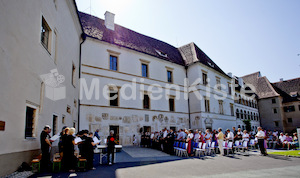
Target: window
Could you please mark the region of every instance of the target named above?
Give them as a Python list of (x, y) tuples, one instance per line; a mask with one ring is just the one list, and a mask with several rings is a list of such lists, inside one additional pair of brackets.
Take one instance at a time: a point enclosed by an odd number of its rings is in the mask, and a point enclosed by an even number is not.
[(76, 68), (74, 64), (72, 64), (72, 84), (75, 88), (76, 79), (75, 81), (76, 77), (76, 71), (75, 73), (76, 69)]
[(221, 83), (220, 78), (216, 78), (216, 86), (218, 90), (221, 90)]
[(288, 123), (292, 123), (292, 121), (293, 123), (292, 118), (288, 118)]
[(205, 112), (210, 112), (210, 104), (209, 99), (205, 97)]
[(244, 110), (240, 110), (241, 118), (242, 120), (244, 118), (243, 111)]
[(146, 109), (150, 109), (150, 99), (148, 94), (144, 94), (143, 104), (143, 108)]
[(110, 106), (118, 106), (119, 105), (118, 100), (118, 90), (114, 90), (113, 88), (110, 88), (110, 96), (109, 94), (110, 98)]
[(230, 103), (231, 116), (234, 116), (234, 107), (232, 103)]
[(174, 98), (169, 98), (169, 110), (171, 111), (175, 111), (175, 102)]
[(232, 91), (231, 86), (231, 85), (232, 84), (228, 83), (228, 94), (231, 95), (232, 93), (231, 89)]
[(144, 77), (148, 77), (148, 65), (146, 64), (142, 64), (142, 76)]
[(208, 84), (207, 81), (207, 73), (202, 73), (202, 75), (203, 85), (207, 85)]
[(240, 110), (236, 109), (236, 117), (239, 118), (239, 111)]
[(276, 114), (277, 113), (277, 109), (275, 108), (273, 108), (273, 113)]
[(112, 70), (117, 71), (118, 69), (118, 57), (110, 55), (110, 70)]
[(173, 81), (172, 71), (168, 70), (167, 73), (167, 79), (169, 83), (172, 83)]
[(56, 65), (57, 62), (57, 50), (58, 46), (56, 45), (58, 45), (57, 38), (57, 32), (58, 31), (54, 30), (54, 41), (55, 39), (54, 43), (55, 47), (54, 48), (55, 52), (54, 50), (54, 61)]
[(67, 107), (66, 112), (70, 114), (71, 114), (71, 106), (67, 105)]
[(0, 121), (0, 131), (5, 131), (5, 121)]
[(223, 101), (221, 100), (217, 101), (219, 102), (219, 112), (220, 114), (224, 114), (223, 105)]
[(284, 108), (284, 112), (294, 112), (295, 111), (295, 107), (293, 106), (285, 106)]
[(276, 104), (276, 101), (274, 97), (272, 100), (273, 105), (275, 102)]
[(25, 138), (28, 138), (35, 137), (34, 130), (35, 132), (35, 124), (36, 112), (37, 112), (35, 108), (28, 106), (26, 106), (26, 114), (25, 131)]
[(279, 127), (279, 122), (278, 121), (274, 121), (275, 127)]
[(51, 31), (49, 26), (43, 17), (42, 18), (41, 34), (41, 41), (42, 45), (46, 48), (49, 53), (50, 50), (50, 35)]
[(58, 116), (57, 115), (53, 115), (53, 122), (52, 135), (56, 135), (57, 133), (57, 126)]
[(62, 116), (62, 124), (65, 124), (65, 117), (67, 116), (63, 115)]

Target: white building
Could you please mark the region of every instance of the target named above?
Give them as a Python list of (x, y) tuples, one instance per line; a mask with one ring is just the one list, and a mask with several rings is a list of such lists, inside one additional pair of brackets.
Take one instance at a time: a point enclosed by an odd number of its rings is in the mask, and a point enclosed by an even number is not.
[(79, 87), (78, 83), (79, 67), (79, 57), (80, 38), (82, 31), (81, 25), (78, 16), (75, 1), (71, 0), (42, 0), (38, 1), (32, 0), (20, 1), (18, 0), (0, 1), (0, 79), (1, 83), (0, 92), (0, 120), (1, 124), (0, 135), (0, 176), (13, 172), (20, 166), (22, 162), (30, 162), (32, 158), (40, 152), (40, 134), (46, 124), (52, 127), (52, 134), (59, 133), (64, 125), (72, 126), (77, 125), (78, 117), (78, 103)]
[[(193, 43), (177, 48), (158, 40), (135, 32), (114, 23), (114, 14), (106, 11), (104, 20), (84, 13), (80, 13), (83, 29), (87, 36), (87, 40), (83, 43), (81, 75), (82, 82), (81, 89), (82, 98), (80, 105), (80, 129), (87, 129), (94, 131), (100, 128), (100, 135), (106, 137), (111, 129), (115, 129), (122, 145), (131, 145), (133, 134), (138, 135), (143, 131), (159, 131), (164, 128), (173, 128), (177, 130), (181, 128), (204, 129), (230, 128), (236, 125), (236, 119), (234, 115), (234, 103), (231, 84), (231, 77), (226, 74), (202, 51)], [(124, 85), (131, 85), (133, 80), (137, 81), (134, 92), (124, 89)], [(118, 93), (118, 97), (113, 101), (106, 98), (107, 93)], [(126, 96), (136, 93), (136, 98), (128, 100), (122, 96), (123, 90)], [(153, 99), (150, 95), (156, 95), (160, 89), (163, 97), (159, 99)]]
[[(236, 123), (237, 127), (242, 129), (243, 130), (248, 130), (250, 133), (250, 130), (256, 131), (260, 124), (259, 114), (257, 100), (258, 98), (255, 92), (248, 86), (244, 83), (242, 78), (234, 77), (235, 85), (236, 83), (235, 92), (235, 101), (234, 99), (235, 105), (235, 109)], [(247, 124), (246, 125), (247, 121), (249, 123), (248, 127), (250, 126), (251, 128), (246, 128)]]

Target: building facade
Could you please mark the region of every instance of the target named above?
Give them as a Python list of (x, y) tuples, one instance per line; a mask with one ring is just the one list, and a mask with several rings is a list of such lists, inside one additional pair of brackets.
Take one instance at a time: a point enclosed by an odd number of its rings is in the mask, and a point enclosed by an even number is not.
[(104, 20), (84, 13), (80, 13), (82, 25), (87, 38), (82, 47), (80, 118), (80, 128), (94, 131), (99, 128), (101, 136), (106, 139), (110, 130), (114, 130), (121, 145), (132, 145), (133, 134), (139, 138), (141, 132), (154, 132), (172, 128), (176, 130), (190, 128), (204, 131), (205, 129), (230, 128), (237, 125), (235, 113), (234, 92), (232, 76), (225, 73), (198, 47), (193, 43), (177, 48), (159, 40), (137, 33), (114, 23), (114, 14), (106, 11)]
[(285, 132), (294, 132), (299, 125), (299, 120), (300, 116), (299, 109), (299, 104), (300, 82), (299, 78), (273, 83), (270, 83), (266, 77), (261, 76), (260, 72), (256, 72), (242, 77), (247, 84), (251, 85), (251, 89), (258, 95), (258, 105), (260, 116), (261, 121), (261, 125), (266, 129), (271, 130), (279, 130)]
[(235, 81), (236, 87), (234, 87), (235, 89), (235, 100), (234, 98), (235, 105), (235, 109), (236, 123), (237, 127), (243, 129), (241, 130), (256, 131), (257, 129), (260, 125), (259, 115), (257, 99), (257, 95), (252, 91), (250, 87), (249, 87), (244, 83), (242, 78), (235, 77)]
[(81, 25), (78, 16), (75, 1), (71, 0), (55, 0), (51, 1), (47, 0), (35, 1), (31, 0), (27, 1), (10, 0), (10, 1), (0, 1), (0, 74), (0, 79), (1, 83), (0, 96), (1, 103), (0, 110), (0, 176), (13, 172), (20, 166), (22, 162), (30, 162), (34, 155), (37, 155), (40, 149), (40, 134), (46, 124), (52, 127), (51, 135), (59, 133), (64, 125), (72, 126), (77, 125), (78, 119), (78, 105), (79, 87), (78, 83), (79, 69), (79, 50), (82, 31)]

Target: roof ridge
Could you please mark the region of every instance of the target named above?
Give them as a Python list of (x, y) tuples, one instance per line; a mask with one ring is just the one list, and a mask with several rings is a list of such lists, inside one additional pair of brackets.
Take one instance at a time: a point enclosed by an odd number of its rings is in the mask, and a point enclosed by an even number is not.
[[(142, 33), (135, 31), (129, 28), (123, 26), (116, 23), (114, 23), (115, 25), (120, 27), (123, 28), (124, 28), (131, 31), (132, 32), (137, 34), (142, 35), (146, 37), (151, 38), (151, 39), (159, 41), (164, 43), (177, 49), (178, 48), (164, 41), (157, 39), (157, 38), (142, 34)], [(105, 22), (105, 19), (103, 19), (99, 17), (92, 15), (88, 14), (84, 12), (79, 11), (79, 13), (81, 13), (91, 16), (91, 17), (99, 19)]]
[(273, 82), (274, 84), (277, 83), (287, 82), (295, 80), (300, 80), (300, 77), (296, 78), (280, 81), (276, 82)]
[[(260, 71), (252, 73), (239, 77), (241, 78), (252, 75), (257, 74), (257, 73), (260, 74)], [(259, 78), (259, 77), (258, 76), (258, 78)]]

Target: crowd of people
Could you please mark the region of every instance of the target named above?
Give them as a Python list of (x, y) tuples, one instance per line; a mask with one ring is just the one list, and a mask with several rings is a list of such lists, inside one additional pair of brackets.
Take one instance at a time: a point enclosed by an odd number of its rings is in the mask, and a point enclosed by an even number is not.
[[(177, 131), (165, 129), (159, 132), (143, 132), (141, 136), (140, 147), (147, 147), (156, 149), (161, 150), (165, 152), (170, 154), (174, 154), (174, 142), (177, 141), (188, 143), (187, 151), (190, 156), (193, 156), (193, 150), (192, 145), (199, 142), (206, 143), (207, 148), (213, 141), (219, 149), (221, 155), (224, 155), (223, 148), (223, 142), (234, 142), (238, 141), (242, 144), (245, 140), (250, 145), (250, 140), (254, 139), (254, 143), (260, 148), (262, 155), (267, 155), (267, 143), (271, 140), (276, 141), (276, 148), (287, 147), (288, 149), (295, 148), (299, 146), (297, 135), (295, 132), (292, 137), (287, 134), (280, 133), (280, 136), (278, 136), (278, 132), (276, 130), (273, 132), (264, 130), (259, 126), (256, 132), (252, 130), (249, 132), (246, 130), (241, 131), (241, 128), (236, 129), (235, 127), (232, 127), (232, 130), (228, 129), (223, 133), (222, 128), (220, 128), (217, 130), (212, 130), (208, 129), (204, 132), (198, 130), (194, 130), (180, 129)], [(137, 145), (137, 139), (134, 134), (133, 143), (135, 145)]]
[[(86, 130), (79, 131), (76, 135), (75, 132), (75, 128), (63, 127), (62, 131), (59, 136), (59, 141), (58, 145), (59, 153), (63, 170), (71, 172), (75, 172), (76, 169), (78, 169), (77, 165), (78, 159), (86, 159), (86, 169), (91, 170), (95, 169), (93, 165), (94, 153), (94, 148), (99, 143), (94, 143), (94, 137), (93, 133)], [(51, 126), (46, 125), (40, 136), (42, 156), (41, 162), (41, 166), (42, 170), (47, 171), (49, 170), (51, 164), (50, 159), (50, 154), (52, 145), (51, 143), (55, 141), (50, 139)], [(109, 140), (113, 139), (109, 137), (108, 143), (108, 148), (112, 145)], [(96, 131), (94, 136), (100, 138)], [(75, 139), (79, 139), (79, 141), (75, 143)]]
[[(172, 155), (174, 154), (174, 142), (177, 141), (187, 143), (187, 151), (189, 156), (193, 156), (193, 147), (194, 143), (206, 143), (207, 147), (214, 141), (217, 148), (219, 146), (220, 154), (224, 156), (223, 147), (223, 142), (234, 142), (238, 141), (241, 143), (245, 141), (249, 142), (252, 138), (259, 147), (262, 155), (267, 155), (268, 143), (272, 143), (274, 148), (284, 148), (291, 149), (299, 147), (297, 133), (293, 133), (293, 136), (276, 131), (264, 130), (259, 126), (257, 132), (253, 131), (242, 130), (239, 128), (232, 127), (232, 130), (228, 129), (223, 133), (222, 128), (215, 130), (208, 129), (204, 132), (197, 130), (180, 129), (177, 131), (170, 129), (169, 130), (165, 128), (159, 132), (142, 132), (141, 139), (140, 143), (135, 135), (133, 135), (133, 145), (140, 145), (142, 147), (152, 148), (160, 150)], [(58, 138), (59, 138), (59, 145), (58, 143), (59, 153), (63, 169), (70, 172), (74, 172), (77, 168), (78, 157), (86, 159), (86, 168), (91, 170), (95, 169), (93, 165), (94, 153), (94, 149), (97, 144), (94, 140), (94, 137), (100, 139), (97, 129), (95, 135), (87, 130), (83, 130), (75, 134), (75, 128), (64, 127)], [(51, 126), (46, 125), (40, 136), (41, 149), (42, 153), (41, 168), (45, 170), (50, 167), (50, 152), (53, 140), (50, 139)], [(116, 143), (114, 136), (114, 132), (110, 130), (110, 134), (107, 139), (107, 164), (112, 165), (114, 158), (114, 147)], [(79, 139), (80, 141), (75, 142), (75, 139)], [(110, 155), (112, 155), (112, 159), (110, 161)]]

